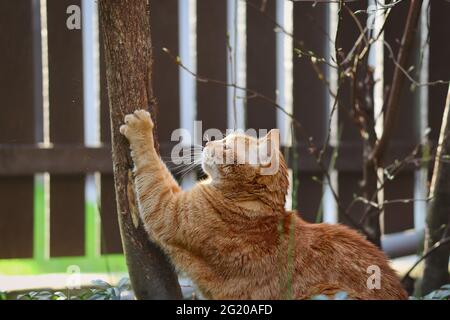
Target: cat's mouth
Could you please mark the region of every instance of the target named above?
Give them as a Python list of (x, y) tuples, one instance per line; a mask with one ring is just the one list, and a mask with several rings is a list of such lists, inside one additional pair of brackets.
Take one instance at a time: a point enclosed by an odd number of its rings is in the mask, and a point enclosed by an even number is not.
[(212, 178), (217, 178), (216, 172), (217, 172), (216, 164), (214, 162), (214, 155), (215, 153), (214, 149), (208, 146), (204, 146), (206, 147), (203, 149), (201, 162), (202, 170), (208, 175)]
[(227, 150), (226, 146), (221, 139), (217, 141), (212, 141), (207, 143), (203, 150), (202, 155), (202, 167), (203, 171), (207, 174), (213, 179), (220, 179), (220, 173), (219, 166), (226, 164), (227, 158), (226, 154)]

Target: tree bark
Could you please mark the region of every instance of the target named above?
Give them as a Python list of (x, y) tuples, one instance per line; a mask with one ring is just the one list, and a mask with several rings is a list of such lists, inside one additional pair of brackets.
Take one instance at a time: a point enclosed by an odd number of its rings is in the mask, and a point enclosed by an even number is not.
[(151, 242), (141, 223), (134, 194), (134, 185), (132, 171), (133, 164), (130, 155), (128, 141), (119, 133), (119, 128), (123, 121), (125, 115), (131, 113), (137, 109), (149, 109), (154, 120), (156, 104), (153, 96), (151, 80), (152, 58), (150, 28), (150, 13), (148, 0), (123, 0), (119, 1), (99, 0), (99, 9), (101, 29), (103, 33), (111, 122), (112, 152), (119, 223), (122, 241), (131, 283), (137, 299), (181, 299), (181, 290), (173, 267), (160, 248)]
[[(445, 159), (450, 153), (450, 86), (449, 89), (441, 127), (438, 147), (436, 155), (430, 193), (431, 200), (428, 207), (425, 243), (425, 252), (426, 252), (445, 237), (448, 236), (450, 213), (450, 163)], [(441, 287), (441, 286), (450, 282), (448, 267), (450, 252), (450, 245), (447, 243), (437, 249), (425, 259), (425, 266), (422, 284), (422, 294), (426, 294)]]

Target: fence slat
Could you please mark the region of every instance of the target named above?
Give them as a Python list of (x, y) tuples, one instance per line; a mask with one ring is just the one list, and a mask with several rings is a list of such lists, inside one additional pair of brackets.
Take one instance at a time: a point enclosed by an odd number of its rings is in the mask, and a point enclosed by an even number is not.
[[(81, 8), (81, 0), (47, 0), (47, 10), (49, 73), (50, 138), (51, 142), (56, 145), (61, 144), (82, 144), (84, 140), (83, 121), (83, 86), (82, 35), (81, 30), (76, 29), (70, 30), (65, 26), (69, 15), (65, 12), (70, 5), (77, 5)], [(85, 175), (59, 175), (51, 174), (50, 179), (50, 256), (72, 256), (84, 254), (85, 212)]]
[[(363, 177), (361, 172), (345, 172), (339, 171), (338, 177), (338, 181), (339, 199), (341, 204), (346, 212), (348, 208), (348, 213), (356, 222), (360, 221), (360, 220), (363, 215), (365, 207), (362, 202), (353, 202), (355, 195), (361, 196), (361, 192), (360, 183)], [(339, 221), (348, 225), (349, 223), (344, 216), (344, 212), (339, 212)]]
[[(397, 203), (387, 204), (385, 207), (384, 223), (385, 227), (385, 234), (394, 233), (413, 228), (414, 226), (414, 217), (413, 213), (414, 211), (413, 202), (407, 203)], [(392, 181), (387, 181), (385, 187), (385, 201), (404, 199), (412, 199), (414, 196), (414, 172), (406, 172), (400, 174)]]
[[(410, 90), (411, 82), (406, 79), (401, 92), (399, 117), (392, 136), (390, 145), (386, 152), (388, 155), (396, 150), (398, 145), (408, 145), (412, 146), (419, 142), (417, 139), (416, 128), (418, 125), (420, 116), (417, 96)], [(413, 202), (405, 204), (387, 205), (384, 212), (384, 217), (385, 233), (397, 232), (414, 227), (413, 219), (414, 213)], [(392, 10), (384, 34), (385, 40), (392, 48), (396, 56), (400, 46), (409, 6), (409, 2), (403, 2), (395, 6)], [(414, 198), (414, 172), (406, 172), (399, 175), (393, 180), (386, 183), (385, 200), (406, 199)], [(390, 54), (389, 50), (385, 48), (384, 60), (385, 58), (384, 71), (385, 85), (391, 86), (391, 81), (395, 66)], [(417, 36), (409, 61), (408, 69), (410, 65), (415, 65), (416, 70), (418, 70), (418, 64), (414, 62), (419, 60), (420, 50)], [(398, 160), (401, 160), (414, 150), (411, 147), (411, 150), (404, 150), (404, 154), (399, 154)], [(414, 72), (414, 78), (418, 78)]]
[[(213, 79), (217, 79), (225, 82), (227, 78), (227, 0), (221, 0), (212, 1), (208, 0), (197, 0), (197, 70), (199, 75)], [(197, 119), (202, 121), (204, 131), (211, 128), (215, 128), (224, 132), (227, 126), (227, 87), (199, 82), (197, 84)]]
[[(268, 1), (252, 0), (247, 2), (247, 47), (246, 51), (247, 55), (247, 87), (254, 90), (275, 101), (276, 99), (276, 39), (275, 26), (272, 20), (275, 20), (276, 12), (276, 1)], [(251, 98), (249, 93), (248, 95), (246, 115), (247, 121), (247, 128), (255, 129), (258, 134), (260, 129), (264, 129), (269, 130), (276, 127), (276, 110), (272, 103), (256, 98)]]
[[(316, 145), (321, 146), (324, 141), (327, 124), (327, 89), (323, 82), (319, 79), (310, 62), (310, 59), (306, 57), (299, 57), (294, 52), (293, 76), (294, 94), (293, 92), (295, 118), (301, 123), (308, 135), (312, 136)], [(327, 17), (327, 9), (326, 5), (318, 4), (314, 6), (309, 2), (294, 2), (294, 48), (298, 49), (304, 47), (315, 52), (318, 57), (326, 57), (327, 53), (327, 40), (322, 28), (324, 28)], [(322, 175), (318, 172), (307, 173), (302, 174), (299, 179), (298, 200), (298, 209), (303, 214), (304, 218), (310, 221), (315, 221), (317, 213), (320, 207), (322, 188), (318, 182), (313, 181), (313, 176), (322, 179)], [(297, 143), (301, 145), (306, 145), (305, 136), (297, 130), (296, 135)], [(299, 161), (315, 161), (309, 153), (299, 154)], [(298, 42), (302, 41), (302, 45)]]
[[(6, 48), (0, 51), (0, 93), (2, 100), (0, 119), (0, 143), (11, 143), (18, 144), (35, 142), (35, 107), (42, 102), (35, 100), (37, 90), (41, 90), (40, 84), (34, 80), (39, 78), (34, 63), (36, 62), (35, 55), (40, 55), (40, 31), (33, 29), (35, 19), (39, 19), (39, 12), (33, 14), (32, 1), (0, 1), (0, 42)], [(34, 179), (33, 174), (21, 177), (0, 177), (0, 258), (28, 258), (33, 256), (33, 209)]]
[[(153, 56), (154, 60), (153, 67), (153, 83), (154, 93), (157, 100), (159, 109), (157, 113), (157, 120), (158, 138), (160, 142), (170, 142), (172, 132), (180, 127), (179, 100), (179, 72), (177, 64), (161, 49), (165, 48), (169, 49), (174, 55), (178, 55), (178, 1), (154, 0), (151, 6), (153, 12), (150, 12)], [(162, 157), (170, 156), (170, 154), (161, 154)]]
[[(339, 134), (341, 138), (340, 142), (340, 146), (351, 145), (362, 149), (362, 141), (358, 131), (359, 129), (353, 120), (350, 108), (350, 90), (349, 83), (347, 80), (345, 85), (341, 87), (341, 92), (340, 101), (343, 103), (339, 105), (338, 110)], [(355, 195), (361, 195), (362, 193), (359, 183), (362, 179), (362, 167), (357, 170), (361, 172), (343, 172), (339, 171), (338, 176), (338, 186), (339, 196), (341, 203), (341, 207), (346, 208), (350, 205)], [(352, 17), (347, 10), (343, 9), (343, 18), (340, 32), (342, 32), (342, 48), (345, 56), (351, 50), (360, 33)], [(354, 12), (357, 10), (367, 10), (367, 1), (358, 1), (345, 4)], [(360, 202), (355, 205), (353, 205), (349, 213), (357, 222), (362, 213), (363, 207)], [(343, 216), (343, 212), (339, 212), (339, 222), (348, 223)], [(359, 21), (363, 26), (366, 22), (366, 17), (359, 15)], [(339, 151), (339, 158), (345, 156), (344, 152)]]
[[(430, 37), (429, 78), (430, 81), (441, 80), (449, 81), (450, 77), (450, 68), (447, 67), (450, 54), (450, 30), (448, 26), (448, 21), (450, 14), (450, 3), (443, 1), (430, 1)], [(431, 130), (429, 137), (432, 142), (436, 145), (438, 140), (447, 91), (447, 85), (436, 85), (429, 87), (429, 123)]]
[(123, 250), (120, 236), (120, 232), (118, 222), (116, 200), (113, 175), (109, 174), (103, 174), (101, 177), (101, 245), (101, 253), (104, 254), (123, 253)]

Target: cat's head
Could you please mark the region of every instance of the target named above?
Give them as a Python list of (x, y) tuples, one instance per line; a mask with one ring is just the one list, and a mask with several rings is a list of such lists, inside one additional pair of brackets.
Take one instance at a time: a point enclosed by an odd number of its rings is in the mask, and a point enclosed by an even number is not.
[(258, 139), (251, 136), (239, 133), (233, 133), (221, 140), (217, 140), (208, 142), (203, 150), (202, 159), (202, 169), (209, 175), (213, 182), (225, 184), (233, 184), (239, 186), (248, 186), (257, 189), (265, 189), (272, 192), (274, 188), (285, 194), (288, 186), (287, 169), (284, 159), (279, 148), (279, 130), (275, 129), (270, 131), (267, 135)]

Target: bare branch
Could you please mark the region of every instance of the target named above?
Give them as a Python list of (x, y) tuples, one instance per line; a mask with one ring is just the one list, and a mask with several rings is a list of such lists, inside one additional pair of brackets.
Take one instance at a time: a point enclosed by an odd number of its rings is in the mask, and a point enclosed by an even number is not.
[(405, 66), (409, 57), (414, 37), (414, 30), (417, 25), (423, 0), (411, 0), (405, 27), (397, 60), (398, 64), (395, 69), (392, 82), (392, 86), (389, 95), (385, 110), (386, 110), (385, 123), (382, 136), (375, 146), (375, 147), (369, 159), (376, 162), (380, 162), (383, 156), (393, 132), (400, 106), (399, 102), (400, 98), (400, 91), (401, 91), (405, 76), (399, 67), (405, 68)]

